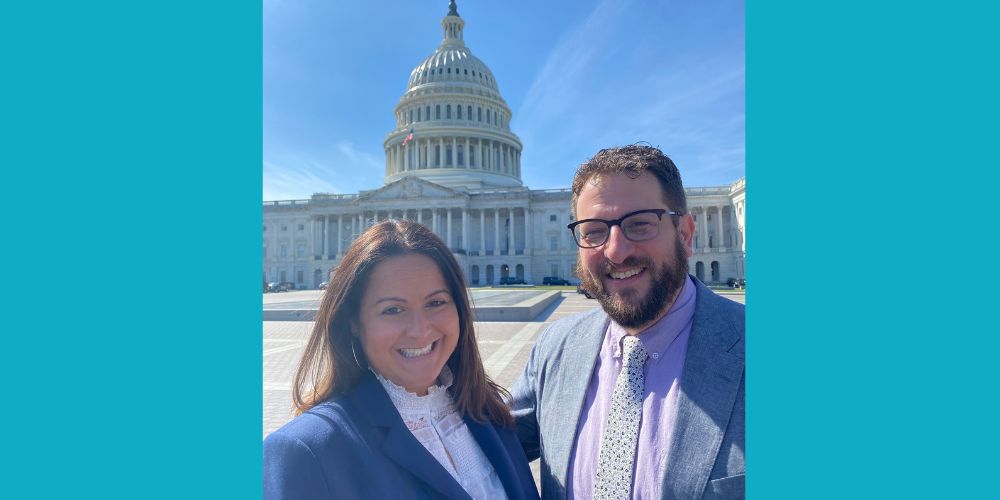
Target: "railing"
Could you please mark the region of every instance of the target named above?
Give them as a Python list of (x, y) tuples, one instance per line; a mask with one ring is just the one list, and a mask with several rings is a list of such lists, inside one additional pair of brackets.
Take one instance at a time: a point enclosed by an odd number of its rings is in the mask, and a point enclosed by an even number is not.
[(338, 194), (318, 193), (313, 195), (311, 199), (316, 201), (327, 200), (349, 200), (358, 198), (358, 194)]
[(308, 205), (310, 200), (280, 200), (276, 201), (264, 201), (263, 204), (265, 207), (270, 206), (287, 206)]
[(728, 195), (731, 189), (727, 186), (722, 187), (703, 187), (685, 188), (685, 193), (688, 195)]

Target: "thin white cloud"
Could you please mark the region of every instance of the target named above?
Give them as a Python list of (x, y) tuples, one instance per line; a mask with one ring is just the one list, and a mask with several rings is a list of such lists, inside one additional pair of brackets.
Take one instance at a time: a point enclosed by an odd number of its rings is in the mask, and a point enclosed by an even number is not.
[(313, 193), (322, 192), (336, 193), (338, 189), (326, 180), (316, 175), (314, 165), (306, 164), (295, 166), (286, 166), (264, 161), (263, 168), (263, 199), (267, 201), (298, 199), (308, 199)]
[[(682, 171), (700, 184), (724, 184), (744, 175), (745, 68), (742, 49), (727, 50), (716, 47), (687, 50), (686, 40), (671, 32), (668, 25), (659, 33), (641, 31), (650, 25), (634, 15), (647, 6), (626, 0), (606, 0), (598, 4), (583, 23), (577, 24), (560, 39), (535, 77), (515, 118), (517, 131), (526, 146), (523, 159), (526, 166), (526, 182), (534, 186), (565, 186), (570, 181), (566, 174), (600, 148), (643, 140), (661, 148), (675, 159)], [(711, 23), (715, 19), (699, 18), (698, 23)], [(669, 15), (683, 15), (668, 6)], [(670, 19), (675, 25), (691, 20)]]
[(384, 173), (384, 160), (374, 154), (356, 148), (352, 142), (348, 141), (339, 141), (336, 145), (336, 150), (347, 165), (351, 167), (351, 178), (357, 181), (365, 181)]
[(384, 162), (374, 154), (357, 148), (351, 141), (343, 140), (336, 142), (325, 158), (319, 159), (295, 155), (284, 158), (265, 160), (263, 167), (263, 196), (266, 201), (296, 199), (305, 199), (316, 193), (354, 193), (356, 189), (343, 190), (340, 186), (366, 186), (370, 188), (379, 185), (384, 173)]

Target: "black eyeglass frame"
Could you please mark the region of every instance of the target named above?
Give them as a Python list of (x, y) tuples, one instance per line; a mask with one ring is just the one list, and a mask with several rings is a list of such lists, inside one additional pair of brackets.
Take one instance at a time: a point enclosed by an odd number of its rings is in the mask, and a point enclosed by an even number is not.
[[(610, 237), (611, 227), (618, 226), (622, 231), (622, 235), (630, 241), (637, 241), (630, 239), (621, 224), (624, 220), (635, 215), (645, 213), (655, 213), (662, 224), (662, 215), (681, 216), (685, 214), (663, 209), (643, 209), (628, 213), (617, 219), (612, 220), (598, 219), (584, 219), (568, 224), (567, 227), (573, 235), (574, 241), (580, 248), (596, 248), (606, 244)], [(601, 243), (597, 245), (589, 246), (582, 245), (575, 232), (575, 227), (586, 222), (602, 222), (607, 225), (608, 235), (606, 239)], [(642, 242), (647, 240), (638, 240)]]

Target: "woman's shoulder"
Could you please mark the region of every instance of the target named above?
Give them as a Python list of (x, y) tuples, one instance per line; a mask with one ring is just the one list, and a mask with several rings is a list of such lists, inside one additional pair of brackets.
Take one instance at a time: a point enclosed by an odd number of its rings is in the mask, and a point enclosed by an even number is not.
[[(330, 498), (332, 492), (348, 492), (351, 486), (342, 480), (332, 482), (331, 478), (353, 466), (366, 448), (353, 419), (340, 400), (332, 399), (317, 405), (308, 411), (296, 417), (266, 437), (263, 444), (264, 498)], [(361, 497), (358, 493), (340, 495), (340, 496)]]
[(335, 397), (318, 404), (290, 421), (270, 434), (264, 441), (265, 448), (270, 440), (274, 445), (279, 441), (294, 441), (313, 449), (328, 446), (332, 442), (348, 440), (355, 434), (355, 423), (348, 408), (349, 404), (341, 397)]

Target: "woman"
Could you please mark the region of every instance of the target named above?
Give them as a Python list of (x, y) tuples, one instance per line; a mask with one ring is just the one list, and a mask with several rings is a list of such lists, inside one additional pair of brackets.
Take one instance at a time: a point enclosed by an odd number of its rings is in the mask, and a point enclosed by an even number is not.
[(328, 285), (294, 382), (293, 399), (299, 415), (264, 440), (264, 499), (342, 498), (539, 498), (524, 454), (514, 432), (513, 420), (503, 399), (507, 392), (487, 378), (475, 342), (472, 316), (462, 272), (446, 245), (423, 225), (405, 221), (387, 221), (370, 228), (351, 245)]

